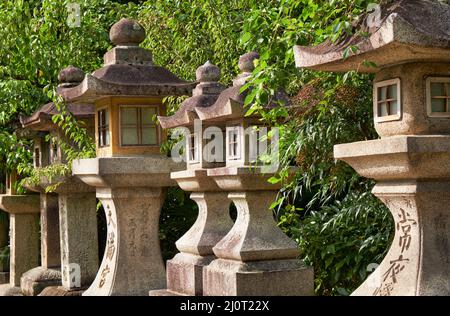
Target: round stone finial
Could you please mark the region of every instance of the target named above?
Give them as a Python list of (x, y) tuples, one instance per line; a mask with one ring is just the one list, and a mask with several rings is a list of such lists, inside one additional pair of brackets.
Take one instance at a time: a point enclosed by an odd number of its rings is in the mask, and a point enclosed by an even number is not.
[(255, 59), (259, 59), (260, 55), (257, 52), (253, 51), (240, 56), (238, 65), (240, 70), (243, 72), (251, 72), (255, 69), (254, 62)]
[(63, 84), (74, 83), (78, 83), (82, 82), (85, 76), (85, 73), (80, 69), (71, 65), (69, 67), (65, 68), (59, 72), (58, 77), (59, 82)]
[(196, 71), (196, 77), (197, 81), (202, 82), (216, 82), (219, 80), (220, 76), (220, 68), (216, 66), (209, 61), (207, 61), (204, 65), (200, 66)]
[(126, 18), (122, 18), (122, 19), (113, 25), (110, 30), (110, 38), (111, 42), (117, 46), (138, 46), (144, 40), (146, 35), (144, 29), (136, 20)]

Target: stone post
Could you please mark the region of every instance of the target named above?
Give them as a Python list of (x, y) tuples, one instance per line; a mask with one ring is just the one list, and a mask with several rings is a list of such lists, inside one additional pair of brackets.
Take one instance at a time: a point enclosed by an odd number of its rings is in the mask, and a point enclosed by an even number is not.
[(40, 198), (41, 212), (40, 216), (41, 226), (41, 265), (45, 268), (49, 268), (60, 267), (61, 260), (60, 251), (59, 217), (58, 196), (57, 194), (51, 194), (41, 193)]
[[(28, 295), (53, 296), (78, 296), (91, 284), (95, 277), (98, 269), (98, 241), (95, 190), (73, 176), (54, 178), (51, 183), (45, 178), (41, 179), (40, 189), (44, 191), (48, 186), (54, 186), (56, 195), (41, 195), (45, 202), (41, 202), (42, 239), (42, 266), (27, 272), (22, 279), (22, 291)], [(49, 237), (57, 235), (57, 240)], [(51, 205), (59, 207), (52, 210)], [(49, 264), (57, 266), (52, 269)]]
[(181, 252), (172, 259), (167, 262), (167, 288), (170, 291), (187, 295), (203, 295), (203, 270), (211, 261), (215, 259), (213, 248), (226, 234), (233, 225), (229, 215), (229, 208), (230, 202), (227, 198), (227, 192), (204, 192), (202, 193), (192, 193), (190, 198), (197, 203), (199, 210), (198, 216), (196, 221), (186, 234), (181, 237), (176, 243), (177, 249)]
[(60, 210), (59, 214), (60, 218), (61, 242), (61, 261), (62, 283), (63, 288), (68, 291), (75, 291), (85, 289), (91, 285), (97, 273), (99, 264), (98, 259), (98, 239), (96, 209), (96, 198), (94, 192), (74, 192), (72, 193), (60, 193), (59, 198)]
[[(450, 260), (449, 256), (450, 220), (448, 213), (450, 209), (450, 182), (444, 180), (450, 177), (450, 136), (399, 136), (397, 137), (350, 144), (343, 144), (335, 147), (335, 157), (345, 161), (354, 167), (361, 175), (376, 179), (377, 183), (372, 192), (390, 209), (395, 223), (395, 234), (393, 242), (386, 256), (378, 267), (352, 295), (360, 296), (375, 295), (380, 296), (403, 295), (438, 295), (450, 293)], [(373, 169), (373, 164), (380, 167)]]
[(165, 271), (160, 249), (159, 232), (159, 217), (165, 194), (165, 187), (174, 185), (174, 181), (170, 179), (170, 171), (178, 169), (177, 165), (168, 158), (159, 155), (146, 157), (121, 157), (88, 159), (78, 160), (73, 163), (73, 172), (84, 182), (96, 188), (97, 197), (102, 203), (107, 217), (107, 243), (104, 256), (95, 280), (89, 288), (82, 295), (87, 296), (142, 295), (148, 295), (149, 290), (166, 288)]
[[(0, 211), (1, 212), (0, 217), (0, 249), (2, 249), (8, 245), (8, 223), (7, 214), (2, 211)], [(8, 283), (9, 281), (9, 266), (6, 261), (3, 266), (0, 262), (0, 284)]]
[[(450, 202), (450, 182), (417, 182), (414, 181), (398, 185), (384, 184), (377, 184), (372, 192), (383, 201), (390, 209), (395, 221), (395, 237), (389, 252), (377, 271), (361, 286), (351, 295), (432, 295), (446, 293), (450, 293), (450, 262), (448, 240), (450, 240), (450, 219), (448, 215)], [(421, 273), (417, 274), (418, 269)]]
[(276, 197), (277, 191), (249, 191), (232, 193), (227, 196), (235, 203), (238, 211), (238, 217), (233, 227), (229, 232), (213, 249), (217, 259), (205, 268), (204, 275), (204, 295), (212, 296), (284, 295), (313, 295), (313, 272), (311, 268), (307, 268), (297, 260), (298, 254), (298, 249), (295, 242), (282, 233), (276, 225), (269, 207)]
[(39, 264), (39, 226), (38, 222), (39, 212), (39, 195), (0, 195), (0, 207), (10, 214), (10, 280), (9, 284), (0, 285), (0, 296), (21, 295), (20, 284), (20, 279), (23, 273), (35, 267)]
[(159, 238), (159, 215), (166, 192), (161, 188), (119, 188), (117, 189), (97, 189), (97, 195), (105, 209), (107, 221), (107, 243), (103, 260), (96, 278), (92, 285), (83, 295), (105, 296), (122, 295), (147, 295), (150, 286), (165, 287), (165, 270), (160, 251)]
[(10, 259), (11, 264), (10, 271), (10, 284), (16, 286), (20, 286), (20, 279), (23, 273), (27, 271), (30, 268), (38, 265), (39, 261), (39, 232), (38, 219), (36, 214), (12, 214), (10, 219), (11, 223), (10, 231), (11, 245), (12, 245)]
[(41, 266), (32, 269), (24, 273), (21, 279), (20, 285), (23, 294), (29, 296), (34, 296), (40, 294), (45, 287), (61, 284), (60, 260), (60, 238), (59, 229), (58, 194), (48, 194), (42, 191), (40, 194), (40, 216), (41, 262)]
[[(191, 151), (190, 145), (193, 141), (197, 151), (186, 155), (186, 170), (172, 173), (171, 176), (183, 190), (192, 192), (191, 197), (198, 205), (199, 213), (196, 221), (189, 231), (175, 243), (180, 253), (167, 262), (167, 290), (153, 291), (149, 295), (203, 295), (203, 269), (215, 258), (212, 248), (231, 228), (233, 224), (229, 216), (229, 208), (230, 202), (227, 198), (227, 193), (220, 190), (214, 181), (207, 176), (207, 168), (224, 166), (224, 154), (217, 147), (217, 158), (208, 157), (208, 152), (203, 152), (206, 146), (215, 144), (206, 140), (203, 129), (195, 112), (196, 107), (206, 108), (214, 104), (224, 88), (218, 81), (220, 77), (220, 69), (208, 61), (196, 70), (196, 78), (199, 83), (193, 91), (192, 97), (185, 100), (174, 115), (168, 117), (160, 116), (158, 118), (163, 128), (185, 127), (186, 137), (190, 139), (186, 144), (186, 154)], [(214, 137), (221, 138), (224, 132), (223, 128), (214, 127)], [(219, 147), (224, 145), (218, 143)]]

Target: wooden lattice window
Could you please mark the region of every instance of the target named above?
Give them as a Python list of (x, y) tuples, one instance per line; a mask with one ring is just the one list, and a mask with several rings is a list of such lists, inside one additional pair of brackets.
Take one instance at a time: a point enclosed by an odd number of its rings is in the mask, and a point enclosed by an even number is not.
[(242, 143), (241, 136), (241, 127), (239, 126), (236, 126), (232, 127), (227, 127), (227, 138), (226, 136), (227, 144), (227, 159), (230, 160), (240, 160), (241, 158), (241, 145), (242, 147), (241, 141)]
[(381, 82), (375, 83), (374, 92), (374, 108), (375, 120), (378, 122), (397, 120), (401, 119), (401, 98), (400, 83), (400, 79), (394, 79)]
[(121, 138), (121, 146), (145, 146), (158, 145), (157, 127), (154, 118), (157, 113), (157, 108), (154, 106), (121, 106), (120, 110)]
[(434, 117), (450, 117), (450, 78), (431, 77), (427, 79), (426, 85), (427, 95), (427, 111), (429, 116)]
[(99, 147), (105, 147), (110, 145), (110, 132), (109, 134), (110, 118), (109, 112), (107, 109), (103, 109), (98, 111), (98, 143)]
[(200, 147), (198, 134), (194, 133), (188, 136), (188, 162), (191, 164), (198, 163), (199, 161), (199, 147)]

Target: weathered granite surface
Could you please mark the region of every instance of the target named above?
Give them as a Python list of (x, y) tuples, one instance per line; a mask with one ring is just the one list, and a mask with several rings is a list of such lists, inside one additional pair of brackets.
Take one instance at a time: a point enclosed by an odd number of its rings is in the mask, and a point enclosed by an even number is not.
[(448, 215), (450, 211), (450, 136), (438, 135), (428, 136), (400, 136), (376, 140), (335, 146), (335, 157), (348, 163), (362, 176), (378, 180), (373, 192), (390, 210), (395, 222), (395, 234), (393, 242), (388, 253), (380, 265), (352, 295), (450, 295), (450, 242), (450, 219)]
[[(450, 5), (435, 0), (400, 0), (381, 8), (381, 25), (370, 29), (359, 26), (359, 28), (369, 33), (369, 37), (357, 35), (343, 38), (337, 43), (326, 42), (314, 47), (294, 46), (294, 53), (297, 67), (306, 68), (322, 71), (345, 72), (352, 69), (362, 72), (377, 72), (384, 67), (407, 62), (436, 61), (446, 62), (450, 61), (449, 51), (450, 47)], [(356, 54), (352, 54), (347, 58), (343, 59), (345, 49), (350, 46), (358, 47)], [(363, 61), (370, 61), (375, 63), (377, 67), (367, 66)]]
[(175, 163), (169, 158), (159, 155), (143, 157), (123, 157), (84, 159), (73, 162), (73, 173), (88, 185), (96, 188), (96, 196), (103, 204), (107, 219), (107, 243), (105, 253), (94, 283), (82, 294), (86, 296), (121, 295), (148, 295), (149, 290), (166, 288), (165, 270), (160, 251), (159, 235), (159, 214), (165, 195), (165, 187), (176, 185), (175, 181), (170, 178), (170, 172), (178, 170), (183, 167)]
[(38, 266), (39, 262), (39, 227), (38, 220), (40, 208), (39, 207), (39, 195), (0, 195), (0, 208), (4, 210), (10, 214), (10, 279), (9, 284), (0, 285), (0, 296), (21, 295), (20, 280), (22, 274), (31, 269)]

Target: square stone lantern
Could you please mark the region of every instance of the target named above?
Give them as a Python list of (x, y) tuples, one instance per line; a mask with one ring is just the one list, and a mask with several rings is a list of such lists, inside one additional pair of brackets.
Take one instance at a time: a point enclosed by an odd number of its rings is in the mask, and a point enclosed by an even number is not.
[(198, 204), (199, 212), (197, 220), (187, 233), (175, 243), (180, 253), (167, 262), (167, 291), (151, 291), (149, 295), (168, 295), (172, 294), (191, 295), (203, 295), (203, 270), (215, 257), (212, 249), (217, 243), (231, 228), (233, 223), (229, 215), (229, 203), (226, 192), (222, 191), (211, 178), (207, 176), (207, 169), (213, 167), (224, 166), (223, 138), (224, 130), (223, 126), (202, 125), (195, 110), (199, 108), (206, 108), (214, 104), (224, 88), (218, 81), (221, 69), (208, 62), (196, 70), (198, 84), (193, 92), (193, 96), (182, 103), (178, 111), (170, 117), (159, 117), (159, 122), (163, 128), (179, 128), (184, 127), (185, 147), (184, 153), (187, 165), (186, 170), (171, 173), (171, 178), (175, 180), (183, 190), (193, 192), (190, 197)]
[[(381, 139), (334, 146), (334, 157), (348, 163), (361, 175), (378, 181), (372, 192), (388, 206), (396, 224), (394, 241), (382, 263), (352, 295), (450, 295), (450, 267), (449, 263), (450, 243), (450, 172), (450, 122), (449, 101), (450, 55), (450, 5), (437, 1), (423, 0), (401, 1), (381, 6), (379, 24), (367, 29), (369, 36), (345, 38), (336, 45), (327, 43), (314, 47), (294, 47), (297, 67), (315, 70), (341, 72), (352, 70), (375, 73), (373, 93), (375, 127)], [(345, 59), (342, 58), (345, 48), (350, 45), (357, 47), (357, 52)], [(367, 67), (366, 60), (375, 63), (377, 67)]]
[[(5, 187), (6, 195), (13, 195), (17, 194), (15, 186), (17, 179), (17, 174), (14, 170), (13, 172), (6, 172), (5, 177), (6, 181), (5, 182)], [(0, 250), (4, 249), (9, 243), (9, 232), (8, 221), (3, 218), (0, 218)], [(9, 278), (9, 263), (7, 258), (0, 258), (0, 273), (0, 284), (4, 284), (9, 283), (10, 279)]]
[(165, 115), (166, 111), (162, 98), (172, 95), (181, 95), (190, 94), (194, 85), (178, 78), (165, 68), (153, 64), (151, 52), (138, 46), (145, 38), (145, 32), (143, 28), (135, 28), (133, 22), (128, 19), (123, 19), (111, 27), (110, 39), (117, 46), (105, 54), (103, 67), (86, 76), (81, 84), (71, 89), (61, 89), (60, 93), (67, 100), (74, 102), (93, 102), (95, 106), (95, 133), (97, 152), (97, 157), (120, 157), (147, 156), (160, 154), (160, 146), (166, 137), (161, 128), (156, 121), (156, 117)]
[[(39, 184), (29, 186), (29, 189), (40, 193), (41, 239), (41, 266), (26, 272), (22, 277), (21, 284), (22, 292), (26, 295), (38, 295), (47, 287), (62, 285), (61, 293), (71, 292), (71, 296), (77, 291), (89, 286), (95, 277), (98, 267), (98, 247), (95, 190), (82, 182), (78, 178), (70, 176), (53, 179), (42, 178)], [(34, 141), (33, 156), (35, 168), (42, 168), (57, 164), (66, 163), (66, 158), (61, 149), (61, 142), (71, 142), (60, 127), (52, 121), (53, 115), (58, 114), (59, 110), (53, 102), (44, 105), (29, 117), (21, 117), (22, 127), (34, 133)], [(94, 108), (93, 104), (68, 104), (67, 109), (87, 130), (89, 136), (94, 137)], [(59, 73), (59, 89), (70, 88), (79, 84), (84, 78), (83, 71), (70, 65)], [(59, 183), (54, 192), (46, 193), (46, 187)], [(75, 265), (80, 275), (74, 276), (69, 276)]]
[(189, 95), (196, 85), (180, 79), (166, 69), (153, 64), (151, 52), (138, 46), (145, 38), (145, 31), (139, 23), (130, 19), (122, 19), (111, 27), (110, 39), (116, 46), (105, 54), (103, 67), (86, 76), (79, 86), (58, 91), (67, 102), (89, 102), (95, 105), (96, 136), (97, 158), (75, 161), (73, 165), (73, 173), (84, 182), (96, 188), (97, 197), (102, 203), (106, 213), (107, 223), (107, 243), (105, 253), (95, 281), (83, 295), (148, 295), (149, 290), (166, 288), (165, 270), (160, 250), (159, 231), (159, 215), (167, 187), (177, 185), (170, 177), (170, 171), (178, 170), (183, 167), (160, 153), (160, 144), (166, 138), (161, 128), (155, 123), (156, 116), (166, 114), (162, 100), (168, 96)]
[[(196, 111), (203, 124), (223, 126), (225, 137), (224, 149), (225, 153), (225, 161), (227, 167), (234, 167), (254, 165), (261, 165), (261, 161), (258, 161), (258, 153), (267, 151), (267, 141), (262, 140), (268, 131), (268, 126), (261, 121), (260, 117), (253, 115), (249, 116), (245, 116), (246, 110), (243, 105), (247, 92), (241, 93), (240, 91), (254, 67), (253, 60), (257, 56), (255, 52), (241, 56), (239, 66), (242, 72), (233, 82), (233, 86), (221, 93), (215, 105), (208, 107), (198, 107)], [(276, 97), (284, 97), (280, 95)]]
[[(231, 229), (212, 249), (216, 257), (203, 271), (203, 295), (245, 296), (252, 295), (313, 295), (313, 271), (296, 258), (299, 254), (296, 243), (285, 235), (277, 226), (269, 207), (275, 200), (281, 184), (270, 184), (267, 180), (277, 172), (279, 166), (268, 170), (256, 158), (265, 152), (264, 148), (259, 148), (263, 135), (254, 133), (255, 129), (262, 126), (259, 116), (245, 116), (244, 100), (248, 91), (240, 92), (254, 69), (254, 61), (260, 57), (257, 53), (252, 52), (239, 57), (239, 67), (242, 72), (233, 82), (233, 86), (223, 91), (214, 104), (208, 107), (197, 107), (195, 111), (202, 122), (221, 124), (225, 125), (226, 167), (207, 169), (207, 174), (221, 190), (228, 193), (229, 202), (234, 202), (238, 212), (236, 221)], [(275, 101), (285, 102), (281, 93)]]
[[(6, 220), (7, 214), (0, 210), (1, 214), (0, 215), (0, 251), (9, 245), (9, 231), (8, 220)], [(0, 258), (0, 273), (0, 284), (9, 283), (9, 264), (6, 258)], [(7, 173), (5, 178), (6, 178), (5, 188), (7, 196), (11, 194), (11, 188), (13, 188), (13, 183), (11, 183), (12, 177)]]
[(6, 194), (0, 195), (0, 208), (9, 214), (9, 220), (10, 224), (9, 233), (10, 241), (9, 239), (10, 251), (9, 278), (8, 283), (0, 285), (0, 296), (6, 296), (21, 295), (20, 283), (20, 279), (23, 273), (39, 265), (39, 226), (38, 222), (39, 212), (39, 195), (18, 195), (15, 189), (17, 180), (17, 173), (14, 169), (6, 174)]
[[(1, 216), (0, 221), (0, 251), (6, 247), (7, 247), (9, 243), (9, 236), (8, 238), (9, 229), (8, 222), (6, 218), (7, 214), (0, 210), (1, 214), (0, 215)], [(8, 258), (6, 257), (0, 257), (0, 284), (10, 283), (9, 282), (9, 265)]]

